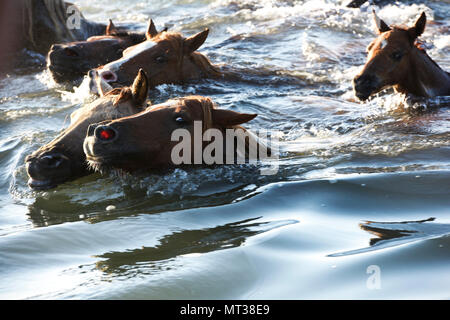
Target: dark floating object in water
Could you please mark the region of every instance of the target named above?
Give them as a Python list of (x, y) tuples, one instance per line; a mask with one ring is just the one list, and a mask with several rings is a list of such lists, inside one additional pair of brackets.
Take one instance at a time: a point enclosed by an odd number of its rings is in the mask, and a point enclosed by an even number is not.
[(450, 234), (450, 224), (438, 223), (434, 223), (435, 218), (430, 218), (425, 220), (415, 221), (391, 222), (381, 222), (367, 221), (364, 223), (360, 224), (360, 228), (376, 236), (376, 238), (370, 238), (369, 247), (342, 252), (328, 255), (330, 257), (336, 257), (364, 253), (396, 246), (417, 241), (441, 237)]
[(368, 1), (372, 4), (384, 6), (395, 1), (389, 0), (351, 0), (346, 6), (346, 7), (353, 8), (359, 8), (365, 3)]

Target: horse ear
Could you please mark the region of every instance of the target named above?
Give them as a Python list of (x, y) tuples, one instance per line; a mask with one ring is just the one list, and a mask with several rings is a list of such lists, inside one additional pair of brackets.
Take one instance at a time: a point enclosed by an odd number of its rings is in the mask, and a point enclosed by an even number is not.
[(249, 121), (255, 118), (258, 114), (249, 114), (241, 113), (229, 110), (213, 109), (212, 112), (212, 123), (221, 127), (228, 127), (238, 125)]
[(148, 90), (148, 79), (145, 73), (142, 68), (140, 69), (139, 69), (138, 73), (131, 87), (133, 100), (136, 104), (137, 106), (141, 106), (144, 105), (145, 101), (147, 100)]
[(377, 28), (377, 29), (380, 34), (387, 31), (390, 31), (391, 29), (383, 20), (379, 18), (374, 9), (372, 11), (373, 13), (375, 24)]
[(209, 29), (207, 27), (205, 30), (194, 35), (184, 40), (184, 53), (189, 54), (197, 50), (205, 41), (209, 33)]
[(113, 23), (111, 19), (109, 19), (109, 22), (106, 28), (106, 35), (114, 35), (118, 33), (117, 29)]
[(152, 19), (150, 19), (148, 23), (147, 31), (146, 32), (146, 36), (147, 40), (149, 40), (154, 37), (158, 34), (158, 32)]
[(408, 29), (408, 31), (413, 39), (415, 39), (421, 35), (424, 32), (426, 23), (426, 16), (425, 12), (422, 12), (421, 16), (419, 17), (414, 26)]

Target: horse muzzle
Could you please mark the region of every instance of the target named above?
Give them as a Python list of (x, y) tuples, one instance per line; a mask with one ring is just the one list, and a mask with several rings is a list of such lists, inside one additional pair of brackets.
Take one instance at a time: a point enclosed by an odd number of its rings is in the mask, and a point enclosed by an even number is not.
[(355, 94), (355, 95), (359, 100), (364, 101), (368, 99), (371, 95), (379, 91), (380, 86), (380, 82), (376, 76), (368, 75), (357, 75), (353, 80), (353, 86)]
[(34, 156), (28, 156), (26, 159), (26, 168), (29, 178), (28, 185), (34, 189), (49, 189), (57, 186), (57, 185), (70, 179), (71, 175), (71, 170), (70, 159), (66, 156), (58, 152), (49, 151), (49, 152)]
[(84, 62), (78, 48), (74, 46), (65, 45), (59, 44), (53, 44), (47, 56), (47, 67), (56, 83), (73, 82), (79, 82), (81, 78), (82, 78), (86, 71), (86, 62)]
[(88, 72), (89, 84), (90, 93), (101, 96), (105, 94), (114, 88), (114, 82), (110, 81), (115, 76), (111, 76), (112, 78), (108, 81), (107, 81), (101, 76), (100, 71), (97, 71), (97, 69), (92, 69)]

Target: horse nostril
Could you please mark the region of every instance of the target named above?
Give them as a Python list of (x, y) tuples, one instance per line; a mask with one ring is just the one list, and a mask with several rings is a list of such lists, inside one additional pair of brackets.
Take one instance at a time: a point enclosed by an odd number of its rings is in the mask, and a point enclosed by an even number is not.
[(56, 154), (50, 154), (40, 157), (40, 162), (48, 168), (56, 168), (60, 166), (64, 160), (65, 158), (64, 156), (58, 153)]
[(115, 74), (113, 72), (109, 71), (105, 71), (101, 73), (101, 75), (102, 79), (108, 82), (114, 82), (117, 78)]
[(97, 126), (97, 124), (92, 124), (88, 126), (87, 133), (88, 138), (89, 136), (93, 136), (96, 128)]
[(354, 84), (356, 88), (360, 88), (361, 89), (371, 87), (374, 80), (372, 77), (368, 76), (359, 76), (354, 78)]
[(106, 141), (110, 141), (114, 140), (117, 136), (118, 135), (116, 130), (114, 128), (107, 126), (100, 126), (95, 129), (95, 135), (99, 140)]
[(94, 69), (92, 69), (88, 71), (88, 74), (89, 78), (93, 78), (97, 75), (97, 71)]
[(353, 80), (354, 84), (356, 85), (360, 85), (363, 77), (361, 76), (356, 76)]
[(59, 44), (53, 44), (50, 49), (50, 51), (54, 51), (59, 50), (63, 47)]
[(70, 48), (66, 47), (65, 49), (64, 47), (64, 52), (67, 56), (74, 57), (78, 57), (79, 55), (76, 51)]

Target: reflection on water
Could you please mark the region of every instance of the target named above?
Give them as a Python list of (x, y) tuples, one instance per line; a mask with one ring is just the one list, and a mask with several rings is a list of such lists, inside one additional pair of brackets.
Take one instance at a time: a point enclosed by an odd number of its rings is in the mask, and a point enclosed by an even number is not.
[(120, 276), (133, 276), (137, 271), (140, 275), (145, 274), (156, 273), (164, 269), (167, 265), (164, 261), (169, 261), (181, 256), (208, 253), (208, 252), (238, 247), (244, 244), (247, 238), (281, 227), (292, 224), (298, 223), (298, 221), (292, 220), (261, 222), (257, 222), (261, 217), (239, 221), (206, 229), (192, 230), (181, 230), (165, 236), (158, 240), (158, 244), (153, 247), (143, 247), (139, 249), (129, 250), (125, 252), (111, 252), (105, 253), (96, 257), (103, 259), (96, 263), (96, 267), (106, 273), (111, 274), (116, 274)]
[(377, 222), (369, 221), (360, 225), (361, 229), (377, 236), (378, 237), (370, 239), (370, 247), (343, 252), (329, 255), (331, 257), (335, 257), (356, 254), (358, 254), (400, 245), (416, 241), (446, 236), (450, 234), (450, 224), (434, 223), (427, 223), (435, 220), (435, 218), (430, 218), (425, 220), (417, 221), (391, 222)]

